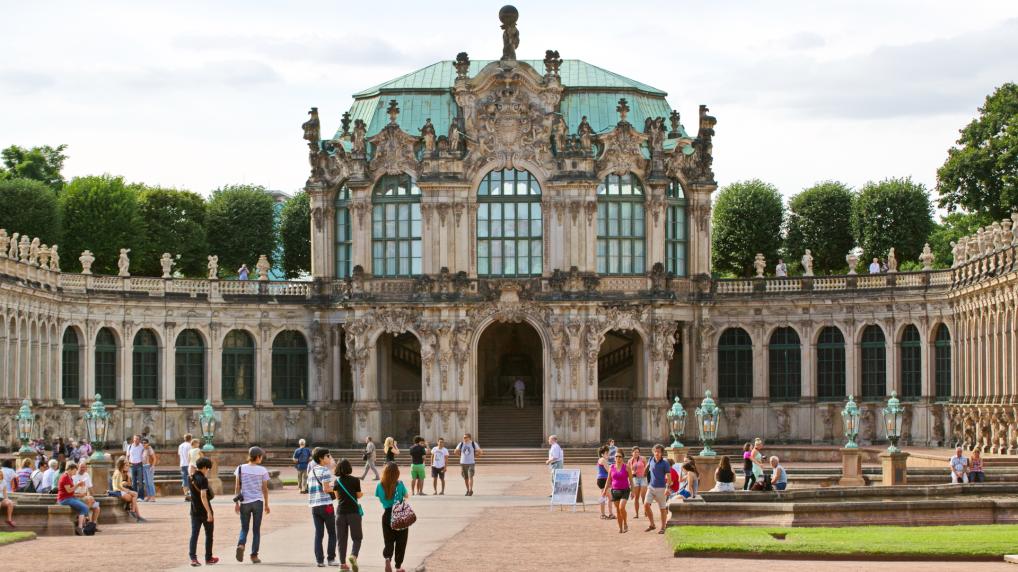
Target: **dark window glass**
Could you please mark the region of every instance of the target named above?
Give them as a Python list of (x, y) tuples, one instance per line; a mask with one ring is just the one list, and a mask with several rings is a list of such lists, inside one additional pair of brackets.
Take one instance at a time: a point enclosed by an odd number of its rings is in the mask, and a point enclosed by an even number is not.
[(255, 344), (250, 334), (241, 330), (233, 330), (224, 338), (222, 354), (222, 393), (224, 403), (233, 404), (253, 404), (255, 377)]
[(598, 273), (620, 275), (645, 273), (645, 241), (644, 191), (638, 179), (632, 174), (607, 176), (597, 188), (597, 241), (596, 248)]
[(723, 400), (748, 400), (752, 398), (753, 358), (752, 340), (747, 332), (740, 328), (732, 328), (725, 331), (719, 340), (718, 347), (718, 399)]
[(383, 176), (375, 186), (372, 202), (372, 274), (378, 276), (412, 276), (421, 274), (422, 247), (421, 214), (420, 203), (421, 193), (414, 181), (407, 174), (397, 176)]
[(820, 334), (817, 346), (817, 395), (819, 400), (843, 400), (846, 396), (846, 363), (844, 338), (840, 330), (835, 327), (825, 327)]
[(346, 278), (350, 276), (352, 271), (352, 235), (351, 216), (349, 207), (350, 189), (344, 184), (337, 193), (335, 208), (336, 274), (337, 278)]
[(478, 274), (482, 276), (514, 276), (541, 275), (543, 267), (543, 224), (540, 186), (535, 178), (527, 171), (508, 169), (487, 173), (478, 189), (477, 232), (477, 256)]
[(665, 244), (666, 270), (677, 276), (687, 276), (687, 261), (688, 223), (685, 196), (680, 183), (673, 179), (669, 184), (666, 194), (667, 201), (666, 214), (666, 239)]
[(801, 356), (800, 339), (796, 332), (790, 327), (776, 329), (772, 334), (768, 348), (769, 360), (769, 392), (771, 401), (797, 401), (801, 394)]
[(149, 330), (143, 329), (136, 334), (133, 347), (133, 370), (132, 389), (134, 403), (145, 404), (157, 403), (159, 382), (158, 353), (158, 347), (155, 335)]
[(951, 335), (946, 325), (942, 324), (938, 327), (934, 344), (935, 354), (935, 391), (937, 400), (948, 400), (951, 396), (951, 382), (952, 378), (951, 373), (952, 366), (951, 341)]
[(189, 404), (201, 404), (205, 398), (205, 345), (200, 335), (197, 331), (189, 329), (182, 332), (178, 335), (175, 347), (175, 399), (178, 403)]
[(299, 332), (290, 330), (282, 332), (276, 336), (272, 349), (272, 399), (275, 404), (303, 404), (307, 402), (308, 377), (308, 348), (304, 336)]
[(101, 395), (103, 400), (108, 403), (116, 402), (117, 396), (116, 388), (117, 384), (117, 349), (115, 337), (108, 328), (101, 328), (97, 334), (95, 349), (95, 390), (97, 394)]
[(62, 369), (61, 374), (62, 396), (63, 401), (68, 404), (76, 404), (80, 402), (81, 373), (80, 366), (80, 349), (78, 336), (72, 328), (67, 328), (62, 338)]
[(900, 347), (901, 399), (906, 400), (918, 400), (921, 395), (921, 364), (922, 356), (920, 335), (918, 329), (912, 325), (908, 325), (903, 332)]
[(861, 349), (862, 399), (867, 400), (881, 400), (885, 398), (887, 393), (886, 386), (886, 348), (885, 337), (880, 327), (875, 325), (865, 327), (861, 344)]

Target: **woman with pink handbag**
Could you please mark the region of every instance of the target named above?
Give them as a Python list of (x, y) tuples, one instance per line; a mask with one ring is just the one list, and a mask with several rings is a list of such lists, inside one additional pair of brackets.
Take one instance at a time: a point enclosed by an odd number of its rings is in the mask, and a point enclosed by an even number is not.
[(416, 520), (416, 516), (409, 504), (405, 500), (407, 493), (405, 486), (399, 479), (400, 471), (395, 462), (387, 462), (383, 468), (380, 482), (376, 487), (375, 496), (379, 499), (384, 510), (381, 521), (384, 541), (383, 557), (385, 561), (385, 572), (393, 572), (391, 561), (395, 557), (397, 572), (405, 572), (402, 566), (407, 545), (409, 528)]

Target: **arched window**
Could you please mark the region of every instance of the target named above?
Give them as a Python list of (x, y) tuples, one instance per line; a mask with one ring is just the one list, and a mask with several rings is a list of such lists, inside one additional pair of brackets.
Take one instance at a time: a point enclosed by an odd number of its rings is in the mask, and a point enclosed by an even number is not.
[(422, 250), (421, 237), (421, 211), (420, 207), (421, 191), (409, 175), (387, 176), (382, 177), (375, 186), (373, 194), (372, 225), (372, 237), (373, 259), (372, 274), (378, 276), (411, 276), (420, 274)]
[(158, 402), (159, 375), (158, 358), (158, 343), (155, 335), (151, 330), (142, 329), (135, 336), (133, 346), (133, 380), (132, 385), (133, 401), (138, 404), (154, 404)]
[(78, 336), (74, 328), (68, 327), (65, 331), (62, 340), (62, 365), (61, 378), (62, 400), (68, 404), (78, 404), (80, 400), (81, 374), (80, 365), (80, 349)]
[(880, 400), (886, 396), (886, 347), (884, 334), (880, 327), (875, 325), (865, 327), (861, 343), (861, 348), (862, 398), (868, 400)]
[(115, 336), (109, 328), (101, 328), (97, 334), (94, 353), (95, 392), (101, 395), (104, 401), (108, 403), (116, 401), (117, 397), (116, 387), (117, 383), (117, 349)]
[(820, 331), (817, 346), (817, 396), (819, 400), (842, 400), (846, 395), (846, 370), (845, 341), (842, 333), (837, 327), (829, 326)]
[(255, 377), (254, 373), (255, 363), (255, 343), (250, 334), (242, 330), (233, 330), (228, 333), (224, 339), (222, 353), (222, 398), (224, 403), (231, 404), (253, 404)]
[(901, 399), (914, 400), (920, 398), (922, 389), (921, 374), (921, 364), (922, 356), (920, 335), (918, 329), (913, 325), (909, 325), (903, 330), (900, 347)]
[(349, 188), (344, 184), (337, 192), (335, 203), (335, 236), (336, 278), (346, 278), (350, 276), (352, 271), (352, 234), (351, 215), (349, 207), (351, 195)]
[(729, 328), (721, 336), (718, 343), (718, 399), (723, 400), (748, 400), (752, 398), (753, 356), (752, 340), (747, 332), (740, 328)]
[(291, 330), (286, 330), (277, 335), (272, 345), (272, 399), (274, 404), (305, 404), (307, 400), (308, 378), (308, 347), (304, 336), (299, 332)]
[(801, 361), (800, 338), (793, 328), (789, 327), (775, 329), (772, 335), (768, 346), (769, 360), (769, 392), (771, 401), (797, 401), (801, 394)]
[(686, 211), (686, 200), (683, 189), (679, 180), (671, 179), (666, 192), (667, 207), (666, 215), (666, 233), (665, 248), (666, 270), (677, 276), (687, 276), (687, 261), (688, 221)]
[(175, 399), (178, 404), (201, 404), (205, 398), (205, 345), (201, 336), (196, 330), (190, 329), (183, 331), (178, 335), (175, 346)]
[(645, 261), (644, 238), (645, 234), (644, 193), (641, 183), (633, 174), (619, 175), (608, 175), (597, 188), (597, 271), (601, 274), (641, 274), (645, 272)]
[(934, 358), (935, 364), (935, 392), (937, 400), (948, 400), (951, 396), (951, 362), (952, 358), (951, 349), (951, 335), (946, 325), (941, 324), (937, 330), (934, 346), (935, 354)]
[(482, 276), (513, 276), (538, 275), (542, 274), (543, 241), (541, 189), (535, 177), (527, 171), (512, 169), (489, 172), (481, 182), (477, 192), (477, 273)]

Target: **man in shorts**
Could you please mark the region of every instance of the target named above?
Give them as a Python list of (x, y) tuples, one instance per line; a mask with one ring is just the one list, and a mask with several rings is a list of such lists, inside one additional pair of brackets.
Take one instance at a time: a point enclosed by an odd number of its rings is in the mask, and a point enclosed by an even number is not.
[(478, 443), (474, 442), (470, 433), (465, 433), (461, 442), (456, 448), (455, 451), (460, 457), (461, 474), (464, 480), (467, 490), (465, 496), (472, 496), (475, 472), (476, 457), (481, 455), (483, 452)]
[(660, 511), (661, 525), (658, 534), (664, 534), (667, 520), (667, 509), (668, 491), (672, 481), (670, 463), (664, 456), (664, 447), (660, 444), (656, 444), (653, 449), (653, 457), (647, 467), (648, 486), (644, 508), (650, 525), (644, 530), (646, 533), (655, 529), (654, 516), (652, 509), (652, 503), (657, 503)]
[[(444, 438), (439, 438), (436, 447), (431, 449), (432, 460), (431, 465), (431, 472), (433, 480), (433, 493), (437, 495), (444, 495), (445, 487), (445, 475), (447, 468), (447, 460), (449, 455), (449, 451), (445, 446)], [(437, 485), (439, 478), (442, 483), (441, 493), (438, 490)]]
[(411, 458), (411, 495), (426, 495), (423, 491), (423, 487), (426, 476), (426, 471), (425, 458), (427, 451), (427, 442), (420, 436), (416, 436), (413, 441), (413, 445), (409, 451)]

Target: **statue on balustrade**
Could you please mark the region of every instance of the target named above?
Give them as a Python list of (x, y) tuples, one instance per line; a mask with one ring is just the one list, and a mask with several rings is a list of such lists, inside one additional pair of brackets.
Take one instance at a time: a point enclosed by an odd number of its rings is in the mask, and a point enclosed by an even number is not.
[(15, 232), (12, 236), (10, 240), (10, 247), (8, 251), (8, 257), (17, 263), (18, 259), (18, 243), (19, 233)]
[(160, 259), (160, 263), (162, 270), (162, 278), (172, 278), (172, 269), (174, 262), (172, 255), (167, 252), (163, 253)]
[(29, 254), (31, 249), (30, 238), (26, 235), (22, 235), (18, 245), (18, 251), (20, 255), (20, 262), (27, 263), (29, 259)]
[(929, 271), (933, 269), (934, 256), (931, 249), (929, 243), (925, 243), (921, 254), (919, 259), (923, 266), (923, 271)]
[(130, 262), (128, 254), (131, 250), (126, 248), (121, 248), (118, 261), (118, 267), (119, 273), (117, 274), (121, 277), (129, 277), (130, 275), (129, 270)]
[(218, 263), (219, 259), (217, 255), (210, 255), (207, 257), (208, 261), (207, 267), (208, 269), (208, 280), (218, 280)]
[(258, 276), (258, 281), (266, 281), (269, 279), (268, 274), (271, 269), (271, 265), (268, 261), (266, 255), (260, 255), (260, 256), (256, 264), (256, 269)]
[(811, 249), (806, 249), (804, 254), (801, 259), (801, 262), (804, 276), (813, 276), (813, 264), (814, 258), (811, 253)]
[(92, 275), (91, 267), (95, 260), (93, 253), (89, 250), (84, 250), (79, 258), (82, 268), (82, 274), (87, 275)]
[(754, 267), (756, 271), (756, 278), (763, 278), (766, 267), (766, 262), (763, 253), (757, 253), (754, 260)]
[(857, 275), (856, 269), (859, 259), (857, 255), (853, 252), (849, 252), (845, 259), (848, 266), (848, 275)]
[(0, 228), (0, 258), (3, 258), (7, 257), (7, 249), (10, 242), (10, 239), (7, 233), (6, 229)]
[(898, 263), (897, 261), (894, 247), (891, 247), (887, 255), (887, 273), (893, 273), (897, 272), (898, 268)]
[(58, 245), (54, 244), (50, 249), (50, 260), (49, 267), (51, 271), (60, 272), (59, 260)]
[(39, 238), (35, 237), (31, 241), (29, 249), (29, 264), (33, 266), (38, 266), (38, 258), (40, 245), (41, 243)]

